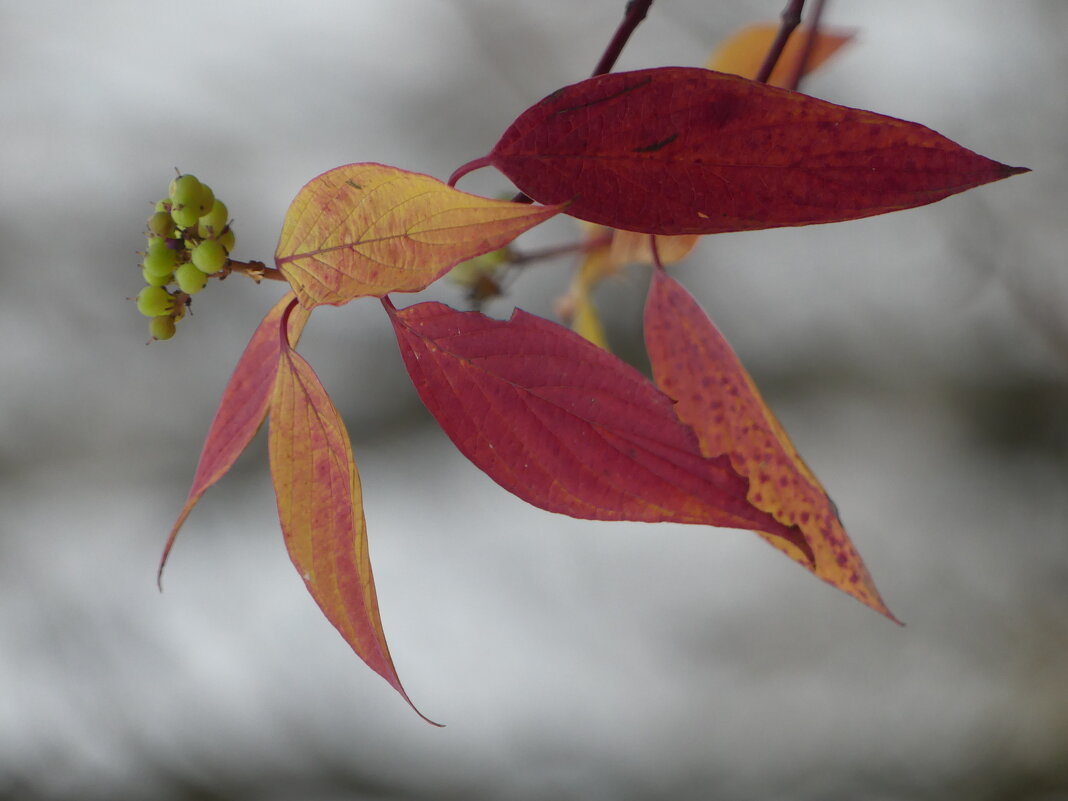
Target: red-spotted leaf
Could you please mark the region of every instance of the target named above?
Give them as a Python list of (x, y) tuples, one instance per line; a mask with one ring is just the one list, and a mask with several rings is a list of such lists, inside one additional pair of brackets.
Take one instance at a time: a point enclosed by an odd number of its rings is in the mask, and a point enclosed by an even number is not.
[[(284, 311), (294, 300), (294, 293), (287, 293), (266, 315), (252, 336), (231, 377), (205, 439), (190, 491), (165, 545), (159, 568), (160, 576), (179, 530), (202, 495), (227, 472), (247, 446), (265, 419), (274, 384), (279, 354), (279, 327)], [(289, 317), (288, 328), (290, 342), (296, 344), (310, 314), (306, 309), (296, 308)]]
[(493, 164), (529, 196), (543, 204), (570, 203), (565, 213), (607, 226), (654, 234), (705, 234), (850, 220), (927, 204), (972, 187), (1026, 171), (998, 163), (966, 149), (924, 126), (835, 104), (734, 76), (697, 68), (667, 67), (598, 76), (558, 90), (517, 117), (487, 157), (471, 164)]
[(314, 371), (300, 355), (287, 346), (279, 353), (269, 426), (269, 457), (283, 535), (292, 561), (319, 607), (357, 654), (411, 704), (395, 670), (384, 635), (369, 557), (360, 481), (345, 426)]
[(702, 451), (708, 458), (727, 457), (736, 473), (748, 479), (748, 500), (784, 525), (799, 527), (815, 559), (814, 566), (806, 553), (777, 537), (765, 538), (821, 578), (893, 620), (860, 557), (843, 528), (833, 503), (801, 458), (726, 340), (686, 290), (661, 270), (655, 271), (647, 303), (644, 322), (647, 347), (657, 385), (676, 401), (675, 413), (696, 432)]
[(438, 303), (422, 303), (397, 311), (388, 307), (407, 369), (422, 400), (460, 451), (502, 487), (537, 507), (579, 518), (605, 520), (664, 521), (759, 529), (801, 551), (808, 547), (797, 529), (782, 524), (746, 501), (748, 486), (725, 457), (704, 458), (693, 432), (676, 418), (671, 400), (633, 368), (563, 327), (517, 309), (509, 321), (494, 320), (475, 312), (460, 312)]
[(382, 296), (390, 292), (413, 292), (425, 288), (458, 263), (501, 248), (523, 232), (558, 213), (559, 209), (490, 199), (462, 192), (432, 177), (378, 164), (365, 163), (342, 166), (318, 176), (302, 188), (288, 210), (276, 254), (276, 262), (306, 308), (322, 304), (340, 305), (360, 296)]

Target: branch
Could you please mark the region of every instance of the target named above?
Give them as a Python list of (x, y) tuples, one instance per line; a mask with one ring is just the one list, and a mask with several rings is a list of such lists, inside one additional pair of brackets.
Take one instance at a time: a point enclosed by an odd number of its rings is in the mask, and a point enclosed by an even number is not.
[(603, 233), (576, 243), (548, 247), (538, 250), (534, 250), (523, 253), (515, 253), (508, 262), (509, 266), (524, 266), (537, 261), (545, 260), (573, 253), (582, 253), (609, 244), (613, 235), (610, 230)]
[(793, 90), (798, 89), (809, 62), (818, 37), (822, 15), (826, 4), (826, 0), (815, 0), (806, 25), (806, 34), (800, 56), (796, 61), (789, 77), (784, 87)]
[(782, 13), (782, 23), (776, 38), (770, 48), (768, 53), (755, 78), (756, 81), (766, 83), (780, 57), (791, 34), (801, 22), (801, 14), (805, 0), (790, 0)]
[(628, 0), (624, 17), (613, 37), (593, 71), (591, 78), (610, 72), (613, 68), (615, 63), (633, 32), (644, 19), (654, 0)]
[(257, 261), (244, 262), (233, 260), (229, 260), (223, 270), (222, 279), (234, 272), (245, 274), (257, 283), (263, 280), (288, 281), (279, 269), (267, 267), (264, 263)]

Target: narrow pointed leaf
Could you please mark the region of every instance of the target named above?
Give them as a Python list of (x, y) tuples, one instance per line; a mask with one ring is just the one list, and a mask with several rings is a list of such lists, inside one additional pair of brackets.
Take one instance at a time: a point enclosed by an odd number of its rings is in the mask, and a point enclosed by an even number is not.
[(461, 192), (432, 177), (378, 164), (365, 163), (342, 166), (318, 176), (302, 188), (288, 210), (276, 254), (276, 262), (306, 308), (323, 304), (340, 305), (360, 296), (381, 296), (391, 292), (419, 292), (461, 261), (499, 249), (523, 232), (558, 213), (559, 209), (485, 198)]
[(369, 557), (360, 481), (344, 423), (310, 365), (292, 349), (286, 347), (279, 356), (269, 427), (269, 455), (280, 520), (290, 558), (319, 607), (361, 659), (400, 693), (411, 704), (393, 665), (382, 627)]
[(605, 520), (666, 521), (759, 529), (791, 543), (795, 550), (808, 548), (798, 530), (779, 523), (747, 502), (747, 482), (736, 474), (726, 457), (703, 458), (693, 432), (675, 417), (670, 399), (633, 368), (563, 327), (517, 309), (509, 321), (492, 320), (476, 312), (460, 312), (438, 303), (423, 303), (390, 313), (406, 366), (422, 400), (460, 451), (502, 487), (537, 507), (579, 518)]
[(666, 67), (598, 76), (559, 90), (518, 116), (486, 158), (529, 196), (543, 204), (569, 203), (567, 214), (612, 227), (654, 234), (705, 234), (850, 220), (927, 204), (967, 189), (1025, 171), (997, 163), (964, 148), (924, 126), (831, 103), (734, 76), (696, 68)]
[[(752, 78), (756, 76), (781, 26), (778, 22), (752, 25), (738, 31), (718, 46), (705, 65), (708, 69)], [(823, 64), (854, 37), (854, 31), (821, 28), (815, 35), (802, 75), (809, 74)], [(804, 55), (808, 37), (813, 34), (808, 30), (796, 30), (789, 39), (767, 82), (774, 86), (783, 86), (792, 76), (798, 62)]]
[(704, 454), (710, 458), (726, 456), (734, 469), (748, 480), (748, 500), (783, 524), (800, 528), (815, 558), (814, 566), (800, 549), (776, 537), (764, 537), (821, 578), (893, 620), (856, 549), (845, 532), (833, 503), (798, 453), (728, 343), (688, 292), (660, 269), (655, 271), (645, 312), (646, 343), (657, 385), (677, 402), (674, 408), (679, 418), (694, 429)]
[[(230, 378), (206, 437), (186, 501), (168, 537), (159, 568), (160, 575), (178, 532), (193, 508), (207, 489), (225, 475), (249, 443), (265, 419), (273, 389), (279, 354), (279, 327), (284, 311), (294, 300), (294, 293), (287, 293), (267, 314), (256, 329)], [(307, 310), (297, 307), (288, 318), (289, 342), (296, 344), (311, 312)]]

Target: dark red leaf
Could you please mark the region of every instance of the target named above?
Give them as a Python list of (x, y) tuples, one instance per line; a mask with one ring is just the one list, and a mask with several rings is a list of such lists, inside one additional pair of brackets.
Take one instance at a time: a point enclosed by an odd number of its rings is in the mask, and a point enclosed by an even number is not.
[(785, 526), (747, 501), (748, 482), (735, 473), (726, 457), (704, 458), (692, 429), (677, 420), (671, 400), (636, 370), (562, 326), (517, 309), (509, 321), (496, 321), (476, 312), (460, 312), (438, 303), (423, 303), (398, 311), (388, 307), (406, 366), (423, 401), (461, 452), (505, 489), (539, 508), (585, 519), (663, 521), (758, 529), (808, 551), (807, 543), (796, 528)]
[(486, 159), (511, 179), (522, 192), (544, 205), (570, 202), (566, 214), (612, 227), (657, 234), (705, 234), (850, 220), (927, 204), (967, 189), (1025, 171), (989, 160), (918, 124), (841, 106), (732, 75), (694, 68), (666, 67), (598, 76), (561, 89), (524, 112), (509, 127)]

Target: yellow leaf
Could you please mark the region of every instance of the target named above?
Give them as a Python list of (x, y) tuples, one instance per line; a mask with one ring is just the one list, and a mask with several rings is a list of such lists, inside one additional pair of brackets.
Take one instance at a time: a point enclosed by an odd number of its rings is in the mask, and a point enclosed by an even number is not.
[(280, 521), (290, 558), (317, 604), (356, 653), (411, 704), (393, 665), (382, 626), (369, 556), (360, 480), (345, 425), (311, 366), (291, 348), (284, 346), (279, 358), (270, 415), (269, 456)]
[(432, 177), (379, 164), (365, 163), (345, 165), (320, 175), (301, 189), (287, 213), (275, 260), (305, 308), (323, 304), (340, 305), (360, 296), (382, 296), (391, 292), (414, 292), (425, 288), (458, 263), (501, 248), (523, 232), (558, 213), (561, 206), (549, 207), (490, 199), (462, 192)]

